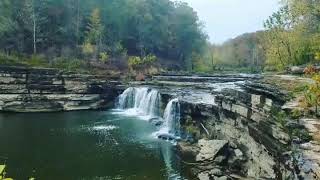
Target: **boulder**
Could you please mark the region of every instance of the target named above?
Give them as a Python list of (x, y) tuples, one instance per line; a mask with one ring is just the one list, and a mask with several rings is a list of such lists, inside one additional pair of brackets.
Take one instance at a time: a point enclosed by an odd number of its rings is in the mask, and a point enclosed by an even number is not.
[(224, 140), (207, 140), (201, 139), (200, 141), (199, 139), (198, 146), (200, 147), (200, 151), (198, 155), (196, 157), (196, 161), (213, 161), (220, 151), (225, 148), (228, 144), (228, 141)]

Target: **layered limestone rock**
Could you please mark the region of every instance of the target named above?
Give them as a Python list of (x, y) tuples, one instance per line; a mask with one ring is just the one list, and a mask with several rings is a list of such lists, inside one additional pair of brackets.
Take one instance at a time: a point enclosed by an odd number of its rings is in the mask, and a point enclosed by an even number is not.
[[(214, 103), (210, 104), (202, 103), (195, 104), (181, 100), (182, 118), (181, 122), (187, 136), (191, 134), (195, 139), (208, 138), (217, 141), (229, 142), (230, 150), (224, 151), (225, 156), (210, 156), (212, 161), (211, 163), (204, 165), (194, 166), (195, 175), (204, 179), (208, 177), (212, 179), (211, 171), (216, 168), (223, 169), (224, 175), (229, 178), (236, 177), (278, 179), (286, 177), (290, 170), (285, 164), (289, 158), (283, 155), (288, 149), (290, 142), (290, 138), (287, 134), (272, 117), (271, 112), (273, 108), (280, 108), (284, 101), (285, 95), (278, 91), (274, 91), (270, 88), (262, 88), (266, 85), (254, 85), (250, 83), (243, 86), (242, 90), (226, 89), (214, 96)], [(201, 147), (193, 159), (194, 163), (202, 159), (198, 157), (204, 157)], [(212, 153), (216, 152), (214, 147), (208, 145), (206, 149)], [(185, 147), (181, 149), (192, 149)], [(258, 87), (255, 91), (253, 87)], [(196, 145), (189, 144), (192, 146), (200, 146)], [(216, 162), (225, 162), (220, 164)]]
[(111, 81), (107, 78), (103, 77), (89, 75), (73, 74), (67, 74), (55, 69), (36, 69), (20, 67), (12, 67), (0, 66), (0, 111), (19, 112), (45, 112), (60, 111), (83, 110), (104, 108), (111, 104), (118, 93), (115, 87), (117, 83), (116, 81)]

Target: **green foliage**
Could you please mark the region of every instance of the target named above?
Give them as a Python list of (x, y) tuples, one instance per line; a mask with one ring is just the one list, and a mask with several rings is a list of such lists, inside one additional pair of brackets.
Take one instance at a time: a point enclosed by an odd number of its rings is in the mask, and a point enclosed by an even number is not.
[(32, 55), (30, 59), (27, 60), (27, 64), (30, 66), (41, 67), (46, 67), (48, 65), (48, 61), (42, 56), (36, 55)]
[(0, 52), (0, 64), (7, 65), (18, 65), (22, 63), (21, 60), (22, 59), (18, 56), (14, 55), (8, 55), (4, 53)]
[(312, 138), (312, 137), (307, 130), (303, 129), (293, 128), (294, 129), (289, 129), (289, 133), (292, 139), (293, 138), (298, 137), (300, 139), (305, 142), (307, 142), (313, 139)]
[(272, 66), (279, 70), (283, 70), (288, 66), (305, 64), (312, 62), (317, 59), (317, 52), (319, 52), (320, 43), (319, 39), (320, 27), (319, 29), (320, 18), (319, 20), (320, 11), (318, 11), (320, 4), (318, 1), (301, 0), (290, 0), (284, 1), (284, 5), (265, 22), (265, 27), (267, 30), (265, 34), (263, 47), (266, 51), (266, 62), (268, 66)]
[(271, 111), (276, 121), (283, 127), (285, 127), (285, 123), (286, 125), (288, 118), (287, 120), (287, 115), (284, 111), (280, 111), (277, 109), (272, 109), (272, 111)]
[(92, 12), (90, 17), (89, 20), (87, 28), (86, 37), (86, 42), (88, 42), (95, 45), (99, 44), (99, 40), (101, 40), (102, 33), (104, 28), (102, 24), (101, 25), (100, 10), (97, 8), (95, 8)]
[(155, 55), (151, 54), (147, 55), (147, 56), (143, 58), (143, 63), (146, 64), (150, 64), (154, 63), (157, 59), (157, 57)]
[(291, 118), (298, 120), (299, 118), (303, 116), (303, 112), (298, 109), (294, 109), (291, 114)]
[(61, 57), (54, 59), (51, 66), (50, 67), (61, 69), (68, 71), (75, 72), (83, 72), (87, 70), (87, 64), (82, 60), (76, 59), (72, 59)]
[(157, 59), (155, 55), (150, 54), (146, 56), (142, 58), (141, 58), (137, 56), (130, 56), (128, 60), (128, 64), (130, 68), (135, 69), (143, 68), (150, 65), (154, 63)]
[(30, 55), (34, 53), (34, 44), (36, 49), (36, 54), (44, 54), (50, 58), (63, 56), (62, 52), (66, 49), (71, 49), (70, 56), (79, 58), (99, 60), (101, 52), (105, 52), (111, 57), (125, 56), (126, 54), (144, 57), (149, 54), (154, 54), (164, 59), (174, 59), (178, 63), (187, 68), (190, 63), (192, 53), (201, 54), (207, 38), (203, 31), (203, 27), (199, 20), (197, 15), (194, 10), (185, 3), (168, 0), (107, 0), (109, 1), (95, 0), (86, 1), (78, 0), (0, 0), (0, 49), (10, 54), (13, 52), (20, 54)]

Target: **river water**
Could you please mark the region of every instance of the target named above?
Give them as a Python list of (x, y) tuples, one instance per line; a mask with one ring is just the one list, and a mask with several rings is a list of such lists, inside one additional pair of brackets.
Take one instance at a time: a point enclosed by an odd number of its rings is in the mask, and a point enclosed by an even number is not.
[(128, 116), (111, 109), (110, 111), (93, 111), (50, 113), (34, 113), (28, 114), (0, 113), (0, 156), (7, 158), (8, 171), (8, 175), (16, 179), (26, 179), (32, 176), (42, 180), (88, 180), (95, 179), (120, 180), (165, 180), (184, 179), (181, 174), (183, 168), (179, 162), (178, 158), (175, 154), (175, 147), (172, 143), (155, 138), (152, 134), (157, 131), (156, 127), (150, 123), (136, 116)]

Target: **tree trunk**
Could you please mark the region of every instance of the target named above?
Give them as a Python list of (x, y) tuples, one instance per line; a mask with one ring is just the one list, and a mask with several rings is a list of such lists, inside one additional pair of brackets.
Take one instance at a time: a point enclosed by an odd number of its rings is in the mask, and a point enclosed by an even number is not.
[(37, 53), (36, 40), (36, 19), (35, 12), (34, 3), (33, 6), (33, 16), (32, 14), (33, 18), (32, 16), (33, 20), (33, 53), (36, 54)]
[(79, 0), (77, 0), (77, 13), (76, 28), (76, 38), (77, 38), (76, 43), (78, 46), (79, 42), (79, 35), (80, 21), (80, 5)]
[(212, 70), (214, 73), (215, 69), (214, 62), (214, 57), (212, 52), (209, 54), (211, 54), (212, 66)]

